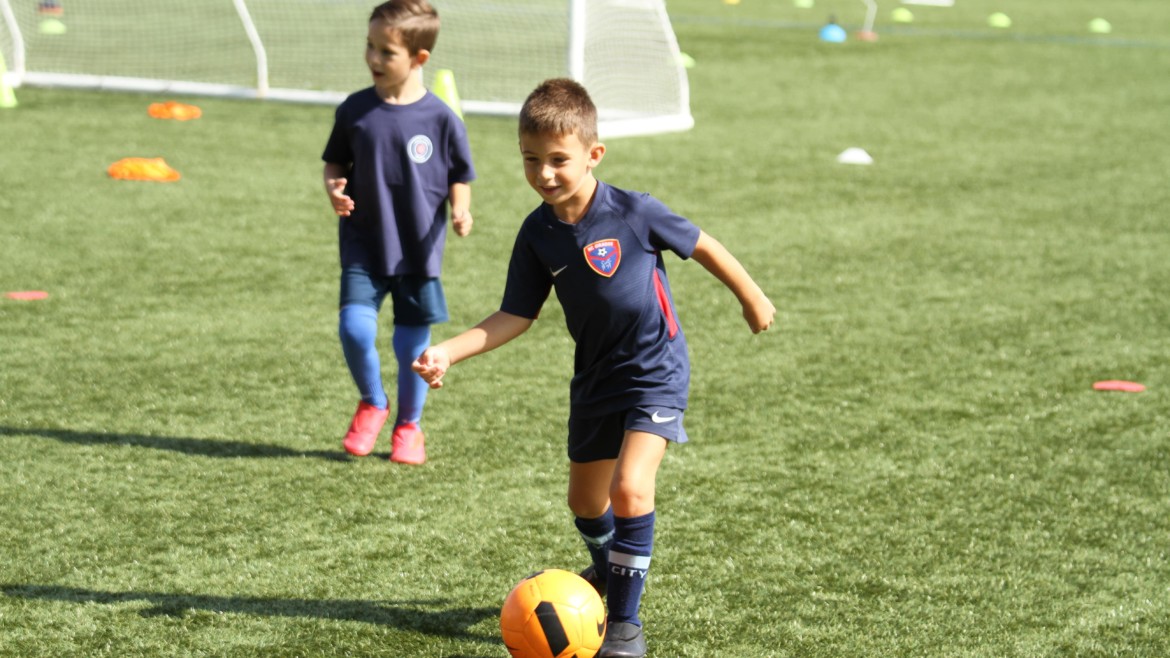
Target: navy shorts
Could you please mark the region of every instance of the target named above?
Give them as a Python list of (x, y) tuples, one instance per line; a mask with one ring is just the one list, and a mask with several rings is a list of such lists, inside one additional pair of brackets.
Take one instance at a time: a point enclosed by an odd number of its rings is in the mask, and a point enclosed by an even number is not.
[(393, 309), (393, 323), (410, 326), (430, 325), (445, 322), (449, 319), (447, 305), (442, 285), (438, 278), (413, 275), (381, 276), (371, 274), (361, 266), (350, 266), (342, 270), (340, 289), (340, 307), (351, 305), (370, 306), (380, 311), (386, 295), (391, 296)]
[(568, 457), (571, 461), (580, 463), (617, 458), (623, 443), (625, 432), (629, 430), (641, 431), (660, 436), (673, 443), (686, 443), (688, 438), (683, 425), (684, 411), (675, 408), (652, 406), (633, 408), (597, 417), (583, 418), (569, 417)]

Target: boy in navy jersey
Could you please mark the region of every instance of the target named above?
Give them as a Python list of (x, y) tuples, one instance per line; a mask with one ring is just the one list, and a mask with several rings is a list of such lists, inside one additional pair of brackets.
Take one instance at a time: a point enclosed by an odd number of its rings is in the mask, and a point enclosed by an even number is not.
[(392, 0), (376, 7), (370, 16), (365, 57), (375, 85), (351, 95), (337, 108), (335, 123), (322, 157), (325, 189), (339, 220), (341, 269), (339, 333), (345, 359), (362, 398), (342, 444), (351, 455), (369, 455), (391, 410), (381, 380), (381, 362), (375, 346), (378, 315), (386, 294), (392, 297), (395, 330), (391, 341), (398, 363), (398, 412), (392, 436), (391, 461), (416, 465), (425, 462), (424, 437), (419, 426), (428, 386), (409, 366), (430, 342), (430, 325), (448, 320), (444, 291), (439, 278), (446, 233), (447, 202), (456, 234), (465, 237), (472, 228), (469, 183), (475, 176), (464, 124), (445, 103), (422, 86), (420, 72), (437, 40), (439, 16), (426, 0)]
[(684, 443), (683, 415), (688, 403), (689, 365), (685, 339), (677, 320), (661, 252), (668, 250), (699, 262), (737, 295), (750, 328), (755, 334), (771, 326), (776, 309), (736, 259), (720, 243), (652, 197), (615, 188), (595, 180), (593, 172), (607, 149), (598, 141), (596, 109), (584, 88), (573, 80), (555, 79), (542, 83), (527, 99), (520, 114), (519, 141), (527, 180), (544, 202), (524, 220), (512, 252), (502, 306), (479, 325), (424, 351), (413, 368), (436, 389), (450, 365), (508, 342), (530, 328), (551, 290), (555, 289), (576, 347), (568, 429), (569, 505), (594, 563), (581, 573), (608, 598), (608, 626), (598, 658), (642, 657), (647, 652), (638, 610), (653, 547), (655, 476), (669, 442)]

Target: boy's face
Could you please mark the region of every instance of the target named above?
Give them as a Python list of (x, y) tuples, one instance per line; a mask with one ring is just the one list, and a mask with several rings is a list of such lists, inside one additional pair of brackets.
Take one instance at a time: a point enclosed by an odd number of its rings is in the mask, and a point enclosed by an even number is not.
[(424, 49), (412, 55), (404, 43), (399, 32), (391, 27), (383, 19), (375, 19), (369, 23), (368, 37), (365, 57), (373, 78), (374, 85), (383, 96), (390, 94), (397, 95), (417, 73), (417, 69), (429, 59), (429, 52)]
[(586, 204), (592, 196), (595, 185), (592, 171), (600, 162), (605, 152), (605, 145), (598, 143), (584, 144), (576, 134), (559, 135), (538, 133), (520, 135), (520, 147), (527, 181), (543, 200), (558, 209)]

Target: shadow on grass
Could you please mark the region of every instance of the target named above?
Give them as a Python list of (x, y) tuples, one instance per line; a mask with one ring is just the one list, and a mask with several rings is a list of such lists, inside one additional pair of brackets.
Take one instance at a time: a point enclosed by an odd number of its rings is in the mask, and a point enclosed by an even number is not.
[(144, 617), (168, 617), (181, 618), (194, 610), (218, 613), (232, 613), (273, 617), (298, 617), (360, 622), (385, 626), (437, 636), (478, 641), (494, 641), (495, 636), (472, 633), (469, 628), (498, 614), (498, 608), (443, 608), (445, 600), (387, 601), (373, 601), (338, 599), (287, 599), (177, 594), (139, 591), (113, 592), (56, 586), (5, 584), (0, 589), (7, 597), (88, 604), (119, 604), (145, 601), (151, 605), (138, 613)]
[(347, 461), (351, 458), (342, 450), (299, 450), (273, 445), (256, 444), (239, 441), (177, 437), (166, 437), (132, 434), (50, 429), (0, 427), (0, 436), (34, 435), (67, 443), (86, 445), (109, 445), (132, 446), (171, 451), (192, 455), (223, 458), (313, 458), (338, 461)]

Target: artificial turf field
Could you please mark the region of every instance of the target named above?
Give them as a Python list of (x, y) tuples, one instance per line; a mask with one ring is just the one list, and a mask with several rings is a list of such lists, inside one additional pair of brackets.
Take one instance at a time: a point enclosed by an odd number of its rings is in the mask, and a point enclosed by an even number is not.
[[(730, 247), (779, 307), (776, 327), (759, 337), (748, 332), (733, 296), (695, 263), (667, 260), (693, 363), (689, 446), (670, 450), (659, 474), (657, 543), (643, 611), (653, 658), (1170, 656), (1170, 185), (1170, 35), (1170, 5), (1152, 0), (958, 1), (953, 9), (914, 7), (915, 23), (895, 26), (883, 1), (876, 43), (824, 44), (815, 35), (831, 11), (853, 32), (865, 7), (841, 0), (802, 11), (783, 1), (670, 0), (679, 45), (698, 62), (689, 72), (696, 128), (682, 134), (612, 140), (598, 178), (655, 194)], [(406, 658), (492, 658), (507, 655), (497, 633), (498, 608), (514, 581), (541, 567), (579, 569), (587, 558), (565, 506), (564, 423), (572, 347), (555, 300), (528, 334), (500, 350), (457, 366), (427, 406), (428, 464), (410, 469), (379, 458), (347, 459), (339, 443), (356, 400), (336, 341), (336, 227), (320, 184), (320, 155), (332, 121), (332, 108), (196, 98), (204, 117), (181, 124), (147, 117), (148, 96), (19, 88), (19, 108), (0, 111), (0, 291), (47, 290), (46, 300), (0, 302), (0, 656), (388, 656)], [(477, 169), (472, 236), (449, 241), (444, 277), (453, 321), (434, 330), (441, 340), (496, 309), (515, 228), (538, 199), (523, 180), (511, 119), (467, 118)], [(105, 167), (126, 156), (164, 157), (184, 178), (169, 184), (111, 181)], [(1142, 382), (1145, 393), (1097, 393), (1091, 384), (1111, 378)], [(838, 165), (834, 157), (849, 146), (868, 150), (873, 166)], [(1101, 15), (1114, 25), (1111, 35), (1090, 35), (1087, 21)], [(1011, 14), (1011, 30), (987, 27), (992, 11)], [(381, 336), (388, 385), (393, 374), (387, 330)]]

